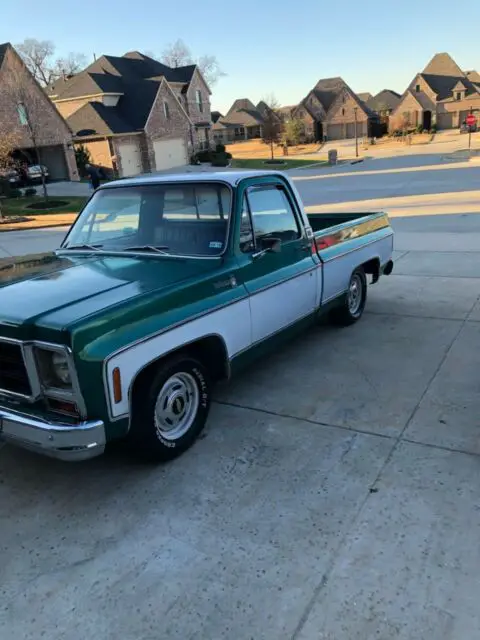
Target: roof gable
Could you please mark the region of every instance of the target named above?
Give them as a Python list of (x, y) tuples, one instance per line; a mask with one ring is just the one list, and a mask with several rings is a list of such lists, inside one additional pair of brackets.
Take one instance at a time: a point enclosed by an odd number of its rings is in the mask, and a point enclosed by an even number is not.
[(455, 85), (452, 90), (455, 91), (466, 91), (467, 89), (467, 88), (462, 80), (459, 80)]
[(327, 78), (319, 80), (313, 89), (314, 96), (319, 100), (325, 111), (328, 111), (342, 90), (343, 89), (348, 86), (341, 77), (336, 77), (332, 78)]
[(440, 76), (448, 76), (461, 77), (465, 75), (449, 54), (445, 52), (434, 54), (433, 57), (423, 70), (422, 74), (426, 74)]
[(327, 120), (333, 116), (342, 106), (344, 102), (343, 98), (346, 96), (350, 97), (357, 105), (366, 115), (370, 115), (371, 111), (346, 84), (345, 87), (340, 91), (332, 104), (329, 109), (327, 116)]

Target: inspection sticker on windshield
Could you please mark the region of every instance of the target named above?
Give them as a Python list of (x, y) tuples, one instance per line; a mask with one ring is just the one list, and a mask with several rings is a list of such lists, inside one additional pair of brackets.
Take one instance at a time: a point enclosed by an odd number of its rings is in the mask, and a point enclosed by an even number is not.
[(224, 243), (216, 241), (211, 241), (209, 244), (209, 248), (214, 249), (222, 249)]

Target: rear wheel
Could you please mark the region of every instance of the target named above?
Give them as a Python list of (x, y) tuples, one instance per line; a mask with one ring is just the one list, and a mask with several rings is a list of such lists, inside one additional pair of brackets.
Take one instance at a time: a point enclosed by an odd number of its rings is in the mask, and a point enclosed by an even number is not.
[(367, 280), (363, 268), (359, 267), (352, 274), (349, 283), (347, 291), (340, 306), (332, 311), (331, 316), (332, 322), (340, 326), (350, 326), (359, 320), (363, 313), (366, 304), (367, 294)]
[(148, 389), (136, 389), (132, 411), (132, 422), (128, 439), (135, 450), (142, 458), (151, 461), (165, 461), (175, 458), (191, 446), (204, 428), (210, 408), (211, 386), (209, 373), (201, 363), (185, 354), (171, 357), (161, 365)]

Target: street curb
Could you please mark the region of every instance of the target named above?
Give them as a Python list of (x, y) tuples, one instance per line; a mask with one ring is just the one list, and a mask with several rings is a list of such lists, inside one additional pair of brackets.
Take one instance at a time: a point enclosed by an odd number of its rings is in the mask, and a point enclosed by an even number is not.
[(45, 229), (54, 228), (67, 227), (72, 226), (73, 222), (69, 224), (67, 223), (60, 223), (38, 226), (33, 226), (21, 228), (11, 229), (2, 229), (0, 225), (0, 233), (18, 232), (25, 231), (29, 231)]

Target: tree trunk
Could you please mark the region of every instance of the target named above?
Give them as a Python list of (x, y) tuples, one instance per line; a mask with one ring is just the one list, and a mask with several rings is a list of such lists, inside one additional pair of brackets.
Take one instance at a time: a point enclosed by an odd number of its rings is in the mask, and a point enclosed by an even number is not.
[(273, 161), (274, 157), (274, 143), (273, 138), (270, 143), (271, 147), (271, 158)]
[(42, 163), (41, 162), (41, 157), (40, 150), (35, 146), (35, 150), (37, 158), (38, 163), (40, 167), (43, 196), (45, 202), (48, 202), (48, 196), (46, 183), (45, 176)]

